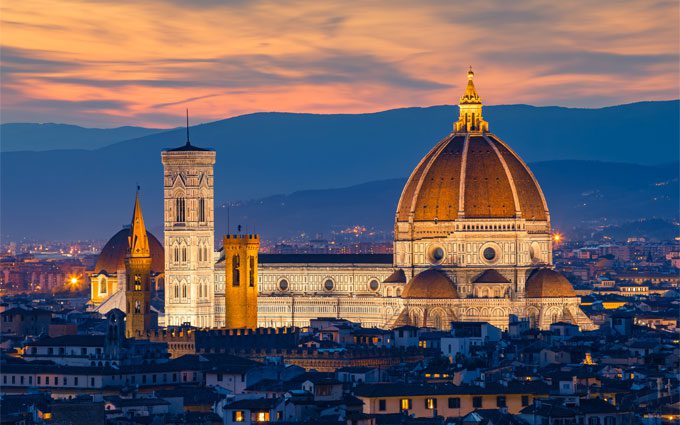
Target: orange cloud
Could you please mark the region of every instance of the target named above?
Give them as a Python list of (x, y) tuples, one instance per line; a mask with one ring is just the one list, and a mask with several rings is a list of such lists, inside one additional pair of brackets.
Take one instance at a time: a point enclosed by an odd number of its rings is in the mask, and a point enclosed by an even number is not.
[(467, 65), (474, 65), (478, 78), (478, 86), (487, 104), (519, 103), (597, 106), (641, 100), (677, 98), (678, 89), (678, 3), (674, 1), (601, 1), (545, 2), (533, 0), (519, 2), (487, 1), (453, 3), (440, 1), (307, 2), (195, 0), (191, 1), (28, 0), (2, 3), (2, 121), (57, 121), (99, 126), (128, 125), (172, 126), (181, 124), (182, 110), (188, 106), (195, 121), (207, 121), (255, 111), (330, 112), (359, 113), (396, 107), (455, 103)]

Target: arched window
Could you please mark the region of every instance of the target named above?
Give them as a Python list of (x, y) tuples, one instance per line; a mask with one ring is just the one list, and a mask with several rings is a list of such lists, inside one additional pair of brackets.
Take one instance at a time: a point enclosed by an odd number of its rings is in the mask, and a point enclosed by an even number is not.
[(187, 250), (186, 246), (182, 246), (181, 252), (182, 256), (182, 262), (186, 262), (187, 260)]
[(175, 298), (179, 298), (179, 286), (180, 285), (176, 284), (172, 286), (174, 286), (174, 296)]
[(107, 282), (106, 278), (102, 278), (99, 283), (99, 293), (102, 294), (106, 294), (107, 292)]
[(441, 315), (438, 313), (433, 315), (433, 327), (436, 329), (442, 329), (443, 327), (443, 321)]
[(184, 284), (182, 286), (182, 297), (185, 298), (187, 297), (187, 286), (188, 285)]
[(176, 246), (174, 248), (174, 260), (176, 263), (179, 262), (180, 259), (179, 248), (180, 247)]
[(141, 305), (140, 301), (135, 301), (135, 310), (134, 310), (137, 314), (141, 313)]
[(249, 285), (250, 287), (254, 287), (255, 281), (255, 260), (254, 256), (250, 256), (249, 259)]
[(238, 255), (234, 255), (232, 258), (232, 286), (239, 286), (240, 284), (240, 259)]
[(205, 222), (205, 199), (203, 198), (199, 198), (198, 209), (198, 221), (201, 222)]
[(183, 197), (178, 197), (180, 198), (176, 198), (176, 217), (175, 221), (179, 223), (181, 223), (185, 222), (185, 198)]

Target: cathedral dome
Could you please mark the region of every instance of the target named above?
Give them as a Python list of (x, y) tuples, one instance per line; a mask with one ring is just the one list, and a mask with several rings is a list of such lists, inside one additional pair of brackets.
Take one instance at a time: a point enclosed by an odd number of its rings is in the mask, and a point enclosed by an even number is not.
[(548, 221), (548, 211), (541, 188), (524, 162), (509, 147), (493, 134), (466, 134), (452, 133), (434, 147), (413, 171), (404, 188), (397, 208), (397, 221), (451, 221), (460, 218), (510, 218), (521, 218), (534, 221)]
[[(109, 274), (116, 273), (118, 270), (126, 268), (124, 263), (128, 248), (128, 237), (130, 234), (130, 228), (124, 228), (115, 234), (104, 246), (97, 260), (94, 271), (97, 273), (104, 271)], [(148, 241), (152, 259), (151, 270), (156, 273), (164, 273), (164, 248), (154, 235), (147, 231)]]
[(525, 286), (526, 294), (526, 298), (557, 298), (576, 297), (576, 294), (570, 282), (561, 274), (551, 269), (544, 268), (535, 270), (528, 279)]
[(458, 298), (458, 294), (455, 286), (453, 282), (443, 271), (436, 269), (428, 269), (414, 276), (404, 288), (402, 294), (402, 298)]
[(421, 161), (411, 174), (404, 188), (398, 204), (396, 222), (425, 221), (449, 221), (466, 218), (481, 219), (513, 219), (520, 218), (531, 221), (549, 221), (548, 209), (541, 189), (530, 170), (517, 154), (496, 136), (488, 132), (488, 123), (483, 120), (481, 98), (477, 95), (472, 80), (473, 74), (471, 70), (468, 75), (468, 86), (460, 102), (460, 119), (454, 125), (454, 131), (438, 143)]

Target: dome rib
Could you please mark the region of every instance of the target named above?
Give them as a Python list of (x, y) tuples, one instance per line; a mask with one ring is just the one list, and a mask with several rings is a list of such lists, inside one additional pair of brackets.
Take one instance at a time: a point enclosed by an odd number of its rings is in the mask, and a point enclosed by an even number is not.
[(520, 204), (516, 185), (513, 178), (512, 174), (509, 169), (508, 165), (495, 143), (485, 136), (483, 137), (492, 148), (496, 154), (502, 166), (509, 181), (512, 193), (515, 212), (515, 217), (520, 217), (522, 216)]
[(421, 175), (424, 170), (424, 164), (430, 160), (430, 159), (438, 150), (439, 145), (443, 143), (451, 137), (447, 136), (436, 144), (420, 161), (412, 173), (402, 191), (397, 208), (397, 221), (409, 221), (409, 217), (411, 212), (412, 202), (416, 189), (420, 180)]
[[(522, 212), (522, 217), (529, 220), (542, 220), (549, 221), (549, 211), (545, 197), (536, 178), (531, 170), (521, 158), (504, 142), (494, 135), (489, 135), (489, 138), (494, 141), (501, 155), (506, 162), (510, 170), (517, 189), (519, 203), (519, 207)], [(541, 202), (536, 202), (539, 198)]]
[(466, 167), (465, 188), (465, 202), (464, 209), (466, 218), (516, 218), (511, 185), (498, 157), (486, 139), (480, 136), (471, 136), (468, 149), (468, 163)]

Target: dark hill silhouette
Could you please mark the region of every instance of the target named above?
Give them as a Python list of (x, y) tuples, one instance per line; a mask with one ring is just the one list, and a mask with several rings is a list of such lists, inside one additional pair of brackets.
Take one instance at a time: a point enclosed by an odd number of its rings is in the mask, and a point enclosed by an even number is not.
[(59, 149), (84, 149), (88, 150), (97, 149), (121, 141), (145, 136), (168, 130), (128, 126), (104, 129), (98, 128), (86, 128), (74, 125), (47, 123), (43, 124), (27, 123), (10, 123), (0, 125), (0, 148), (1, 152), (18, 151), (43, 151)]
[[(263, 198), (278, 193), (289, 193), (302, 189), (324, 189), (407, 176), (423, 155), (442, 137), (449, 133), (458, 109), (452, 105), (426, 108), (407, 108), (371, 114), (331, 115), (274, 113), (252, 114), (191, 127), (191, 136), (193, 144), (217, 149), (216, 202)], [(11, 152), (1, 154), (0, 187), (2, 194), (0, 213), (3, 238), (37, 237), (42, 238), (106, 238), (129, 220), (136, 184), (142, 185), (142, 204), (148, 224), (160, 238), (162, 187), (161, 148), (180, 146), (185, 140), (184, 129), (176, 129), (114, 144), (95, 150), (61, 150), (45, 152)], [(492, 130), (529, 162), (563, 159), (613, 161), (655, 164), (678, 159), (679, 101), (639, 103), (599, 109), (576, 109), (519, 105), (488, 107), (484, 111)], [(591, 175), (573, 168), (575, 164), (543, 173), (535, 169), (548, 198), (564, 196), (572, 202), (581, 199), (572, 194), (577, 182), (619, 185), (621, 171)], [(362, 209), (359, 198), (347, 198), (342, 208), (363, 214), (366, 221), (373, 210), (388, 223), (392, 221), (393, 204), (387, 208), (371, 197), (387, 195), (387, 188), (384, 193), (366, 193), (368, 204)], [(625, 193), (633, 200), (620, 208), (623, 215), (636, 217), (656, 216), (656, 209), (636, 210), (649, 195), (641, 189), (641, 194)], [(335, 218), (320, 211), (318, 221), (333, 226)], [(554, 217), (561, 215), (557, 203), (550, 206)], [(611, 219), (616, 219), (620, 211), (610, 210)], [(265, 229), (265, 223), (257, 223), (258, 229)]]

